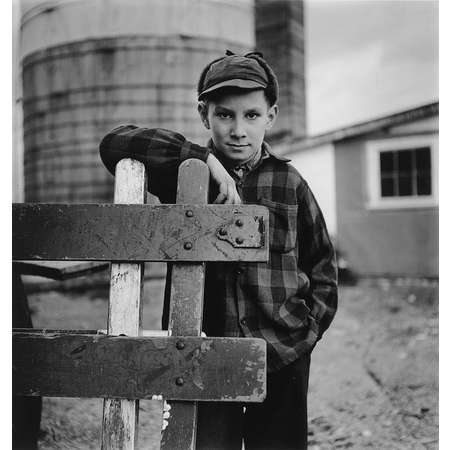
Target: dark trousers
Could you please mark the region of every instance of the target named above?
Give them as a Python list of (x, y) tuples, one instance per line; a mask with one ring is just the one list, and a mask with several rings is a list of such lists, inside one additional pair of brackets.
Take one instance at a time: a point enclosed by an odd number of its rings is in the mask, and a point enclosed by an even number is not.
[(310, 353), (302, 357), (295, 362), (276, 372), (267, 375), (267, 396), (264, 402), (259, 404), (213, 403), (199, 403), (199, 407), (197, 435), (197, 449), (204, 450), (242, 450), (242, 439), (245, 444), (245, 450), (303, 450), (307, 448), (307, 397), (310, 362)]

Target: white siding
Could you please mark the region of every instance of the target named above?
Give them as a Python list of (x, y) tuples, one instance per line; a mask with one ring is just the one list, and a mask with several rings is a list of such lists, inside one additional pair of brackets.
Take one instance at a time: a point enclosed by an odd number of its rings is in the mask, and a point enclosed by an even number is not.
[(334, 148), (333, 144), (327, 144), (303, 150), (291, 155), (285, 155), (291, 159), (291, 163), (300, 173), (305, 178), (312, 190), (323, 212), (330, 234), (335, 236), (337, 229), (336, 204), (335, 179), (335, 161)]

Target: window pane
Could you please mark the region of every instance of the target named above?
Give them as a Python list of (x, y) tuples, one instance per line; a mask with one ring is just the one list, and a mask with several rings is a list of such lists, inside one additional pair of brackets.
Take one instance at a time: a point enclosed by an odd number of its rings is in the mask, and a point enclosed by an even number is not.
[(388, 152), (381, 152), (380, 155), (380, 170), (382, 174), (385, 173), (392, 173), (394, 169), (394, 152), (390, 151)]
[(412, 172), (412, 160), (413, 152), (410, 150), (403, 150), (398, 152), (398, 169), (400, 173), (405, 173), (405, 175)]
[(417, 194), (420, 195), (431, 195), (431, 180), (430, 173), (428, 172), (422, 172), (424, 173), (419, 173), (417, 179)]
[(415, 150), (416, 152), (416, 166), (417, 170), (426, 169), (430, 169), (431, 167), (431, 159), (430, 148), (420, 148)]
[(384, 197), (390, 197), (394, 196), (394, 181), (393, 177), (383, 177), (381, 181), (381, 196)]
[(409, 149), (382, 151), (379, 154), (381, 194), (382, 197), (403, 197), (426, 196), (432, 195), (431, 151), (431, 147), (419, 147)]
[(410, 175), (400, 175), (399, 178), (399, 196), (410, 196), (413, 194), (412, 183), (412, 176)]

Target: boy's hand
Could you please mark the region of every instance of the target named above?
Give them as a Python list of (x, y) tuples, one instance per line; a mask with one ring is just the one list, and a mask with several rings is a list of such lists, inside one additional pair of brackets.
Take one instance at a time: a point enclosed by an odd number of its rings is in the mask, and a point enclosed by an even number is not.
[(212, 177), (219, 187), (219, 193), (217, 197), (213, 203), (236, 204), (241, 204), (241, 200), (236, 188), (235, 182), (220, 162), (214, 155), (210, 153), (207, 158), (206, 163), (208, 166)]

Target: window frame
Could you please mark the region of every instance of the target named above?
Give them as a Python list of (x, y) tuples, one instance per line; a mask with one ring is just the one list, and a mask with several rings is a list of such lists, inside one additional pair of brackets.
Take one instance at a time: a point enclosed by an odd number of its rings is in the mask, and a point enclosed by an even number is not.
[[(366, 142), (366, 155), (367, 209), (388, 209), (413, 208), (434, 207), (438, 205), (438, 137), (435, 135), (416, 135), (414, 136), (385, 138), (385, 139), (370, 140)], [(431, 169), (431, 195), (396, 196), (394, 197), (381, 197), (380, 153), (386, 151), (411, 150), (422, 147), (430, 147)]]

